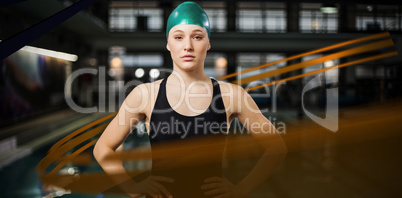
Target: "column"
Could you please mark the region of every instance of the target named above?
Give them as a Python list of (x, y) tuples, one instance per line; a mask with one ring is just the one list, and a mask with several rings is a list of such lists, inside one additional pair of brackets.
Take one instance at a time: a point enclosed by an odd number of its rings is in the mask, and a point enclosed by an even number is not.
[(286, 4), (287, 20), (287, 32), (299, 32), (299, 9), (300, 7), (298, 3), (291, 2), (287, 2)]

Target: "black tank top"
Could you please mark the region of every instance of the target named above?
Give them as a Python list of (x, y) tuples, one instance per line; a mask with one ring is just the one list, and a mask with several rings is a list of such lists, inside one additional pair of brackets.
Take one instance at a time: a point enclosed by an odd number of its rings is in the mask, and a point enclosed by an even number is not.
[(210, 197), (204, 195), (200, 187), (204, 184), (204, 179), (215, 176), (222, 177), (222, 156), (226, 140), (227, 124), (226, 112), (224, 106), (220, 90), (219, 84), (215, 79), (211, 78), (213, 86), (213, 96), (210, 104), (207, 110), (200, 114), (195, 116), (187, 116), (177, 113), (170, 105), (166, 96), (166, 85), (167, 77), (161, 82), (156, 101), (151, 115), (150, 126), (150, 140), (153, 158), (151, 174), (173, 178), (175, 182), (171, 183), (161, 182), (175, 198), (201, 198)]

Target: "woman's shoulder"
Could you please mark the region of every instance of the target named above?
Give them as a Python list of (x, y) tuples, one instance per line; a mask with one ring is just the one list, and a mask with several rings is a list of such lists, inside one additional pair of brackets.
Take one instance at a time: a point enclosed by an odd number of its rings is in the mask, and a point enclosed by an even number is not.
[(127, 99), (130, 101), (142, 100), (146, 100), (146, 101), (151, 98), (151, 94), (156, 94), (159, 89), (160, 83), (161, 83), (163, 79), (158, 80), (153, 82), (142, 83), (136, 86), (130, 93), (127, 97), (126, 99)]
[(151, 89), (158, 89), (163, 79), (161, 79), (156, 81), (150, 82), (142, 83), (136, 86), (131, 92), (135, 92), (134, 93), (139, 91), (140, 89), (142, 93), (151, 93)]
[(160, 85), (163, 79), (161, 79), (151, 82), (143, 83), (137, 86), (140, 86), (145, 87), (149, 89), (154, 88), (152, 89), (159, 88)]
[(235, 84), (225, 81), (219, 80), (215, 80), (218, 82), (222, 93), (232, 93), (233, 95), (234, 96), (244, 91), (243, 87), (242, 87), (239, 85)]

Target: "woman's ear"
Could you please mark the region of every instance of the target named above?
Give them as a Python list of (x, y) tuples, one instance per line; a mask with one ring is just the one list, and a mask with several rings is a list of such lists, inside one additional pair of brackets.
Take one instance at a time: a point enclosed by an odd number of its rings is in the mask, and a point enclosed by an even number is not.
[(209, 44), (208, 42), (208, 50), (210, 50), (211, 46), (210, 42)]
[(166, 47), (169, 52), (170, 50), (169, 43), (167, 41)]

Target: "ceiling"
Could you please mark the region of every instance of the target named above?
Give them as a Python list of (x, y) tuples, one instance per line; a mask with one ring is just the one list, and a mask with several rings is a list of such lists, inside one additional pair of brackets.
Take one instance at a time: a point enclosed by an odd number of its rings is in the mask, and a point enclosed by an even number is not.
[[(107, 24), (85, 12), (81, 11), (60, 25), (60, 26), (69, 30), (81, 36), (85, 37), (90, 38), (94, 36), (108, 36)], [(58, 0), (28, 0), (8, 6), (23, 13), (39, 19), (43, 20), (69, 6), (68, 5)], [(373, 0), (355, 0), (351, 1), (345, 0), (339, 0), (335, 2), (342, 3), (346, 3), (350, 4), (352, 2), (356, 4), (368, 4), (372, 3), (379, 4), (383, 4), (402, 5), (402, 1), (388, 0), (383, 0), (379, 1)], [(288, 0), (287, 2), (295, 3), (308, 2), (312, 2), (321, 3), (326, 2), (321, 0)], [(176, 2), (172, 0), (162, 0), (158, 1), (161, 4), (165, 3)], [(121, 1), (126, 1), (133, 2), (132, 0), (118, 0)], [(228, 2), (235, 2), (230, 0), (225, 0)], [(262, 0), (252, 0), (255, 1), (264, 1)], [(284, 2), (283, 0), (278, 2)], [(203, 0), (206, 1), (210, 0)]]
[[(248, 51), (287, 51), (292, 50), (295, 52), (318, 48), (362, 36), (368, 34), (329, 34), (323, 35), (301, 34), (288, 33), (284, 34), (266, 34), (246, 33), (242, 34), (228, 33), (214, 33), (212, 51), (237, 51), (241, 50)], [(111, 46), (118, 45), (127, 47), (128, 50), (135, 51), (161, 51), (165, 50), (166, 39), (163, 32), (157, 33), (138, 32), (134, 33), (109, 33), (106, 24), (89, 14), (82, 11), (72, 17), (63, 23), (59, 25), (59, 28), (65, 29), (75, 34), (96, 49), (107, 49)], [(41, 20), (43, 20), (64, 9), (69, 6), (57, 0), (28, 0), (26, 1), (9, 6), (17, 11)], [(402, 1), (394, 2), (387, 0), (382, 0), (381, 3), (393, 2), (392, 4), (402, 4)], [(354, 0), (353, 2), (360, 3), (366, 3), (374, 1), (366, 1)], [(159, 3), (168, 3), (174, 1), (163, 0)], [(298, 0), (292, 0), (288, 2), (307, 2)], [(318, 2), (322, 3), (323, 1), (308, 0), (308, 2)], [(352, 2), (340, 0), (339, 2)]]
[[(74, 33), (84, 37), (90, 37), (95, 35), (100, 36), (107, 36), (108, 32), (106, 24), (89, 14), (83, 11), (80, 12), (64, 22), (58, 26), (64, 28)], [(53, 15), (68, 7), (68, 5), (61, 2), (57, 0), (28, 0), (26, 1), (9, 6), (11, 8), (19, 12), (24, 13), (24, 15), (30, 16), (36, 18), (40, 20), (44, 20)]]

